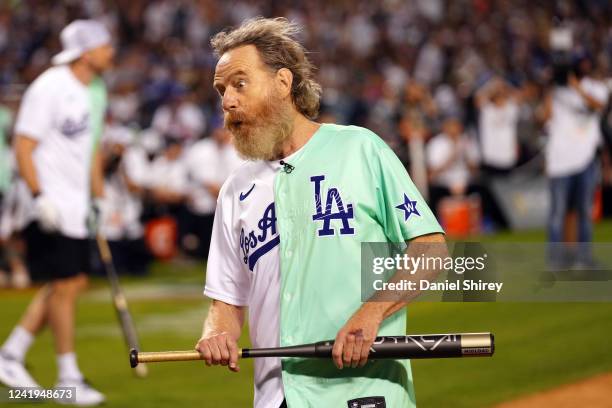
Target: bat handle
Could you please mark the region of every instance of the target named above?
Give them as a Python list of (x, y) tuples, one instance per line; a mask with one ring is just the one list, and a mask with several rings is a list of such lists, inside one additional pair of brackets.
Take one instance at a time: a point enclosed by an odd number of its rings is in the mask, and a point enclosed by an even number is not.
[[(171, 361), (180, 361), (203, 360), (204, 356), (197, 350), (183, 351), (148, 352), (141, 353), (134, 349), (130, 349), (130, 367), (135, 368), (141, 363)], [(239, 357), (243, 357), (243, 349), (239, 349)]]

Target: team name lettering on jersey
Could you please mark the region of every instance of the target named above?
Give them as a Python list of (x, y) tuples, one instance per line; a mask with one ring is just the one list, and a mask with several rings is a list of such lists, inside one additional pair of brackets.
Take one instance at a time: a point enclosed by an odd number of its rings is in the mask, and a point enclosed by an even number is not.
[[(354, 234), (355, 230), (350, 225), (349, 220), (354, 219), (353, 209), (353, 205), (348, 202), (345, 209), (339, 190), (333, 187), (328, 189), (325, 202), (325, 210), (322, 207), (321, 182), (326, 179), (324, 175), (313, 176), (309, 179), (314, 183), (314, 196), (316, 213), (312, 217), (312, 221), (323, 221), (322, 226), (318, 231), (318, 236), (328, 236), (335, 235), (335, 228), (331, 227), (331, 220), (341, 220), (342, 226), (338, 232), (342, 235), (349, 235)], [(337, 211), (332, 210), (335, 203)]]
[(243, 227), (241, 230), (240, 237), (240, 245), (243, 257), (243, 262), (248, 265), (249, 270), (253, 270), (258, 259), (271, 250), (280, 243), (280, 238), (277, 234), (276, 225), (276, 216), (274, 202), (272, 202), (264, 211), (263, 215), (257, 224), (258, 229), (246, 233)]
[(63, 121), (60, 126), (60, 130), (62, 134), (69, 138), (72, 138), (87, 130), (89, 123), (89, 114), (85, 113), (80, 120), (73, 120), (72, 118), (68, 118)]

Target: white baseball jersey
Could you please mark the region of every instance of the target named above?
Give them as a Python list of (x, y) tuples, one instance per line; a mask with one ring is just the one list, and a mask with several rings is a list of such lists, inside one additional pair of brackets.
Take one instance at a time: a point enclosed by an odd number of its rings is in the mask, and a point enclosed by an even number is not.
[[(269, 347), (278, 347), (280, 334), (279, 324), (280, 264), (279, 245), (280, 241), (276, 221), (274, 202), (274, 182), (276, 174), (283, 168), (279, 161), (268, 162), (259, 161), (245, 163), (224, 183), (218, 198), (207, 268), (205, 295), (232, 305), (248, 306), (248, 319), (251, 343), (254, 348)], [(254, 379), (255, 389), (254, 408), (278, 408), (284, 399), (280, 358), (263, 358), (254, 360), (255, 370)], [(241, 247), (239, 252), (230, 243), (238, 243)]]
[(16, 134), (26, 136), (39, 142), (33, 154), (33, 158), (41, 192), (51, 200), (59, 212), (60, 218), (59, 232), (73, 238), (85, 238), (88, 233), (86, 225), (90, 193), (90, 169), (95, 137), (92, 122), (92, 104), (89, 89), (75, 77), (68, 66), (62, 65), (50, 68), (42, 74), (30, 85), (23, 98), (15, 127)]
[[(322, 124), (305, 145), (285, 160), (292, 165), (282, 172), (280, 162), (249, 163), (241, 167), (223, 187), (218, 203), (208, 264), (205, 294), (230, 304), (248, 306), (253, 347), (289, 346), (333, 338), (346, 321), (362, 304), (361, 247), (363, 242), (404, 242), (425, 234), (443, 232), (399, 160), (385, 143), (371, 131), (360, 127)], [(255, 407), (277, 408), (285, 396), (288, 406), (296, 408), (346, 406), (347, 401), (357, 398), (375, 397), (390, 406), (415, 407), (415, 400), (410, 364), (404, 360), (376, 361), (347, 375), (337, 369), (330, 360), (284, 358), (280, 368), (277, 359), (264, 359), (255, 363)], [(401, 310), (381, 323), (380, 335), (403, 333), (406, 327), (406, 310)]]

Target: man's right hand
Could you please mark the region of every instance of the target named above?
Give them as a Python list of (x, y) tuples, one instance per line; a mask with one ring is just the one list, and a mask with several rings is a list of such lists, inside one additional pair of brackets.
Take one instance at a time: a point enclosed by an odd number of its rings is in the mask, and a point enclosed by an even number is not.
[(55, 232), (59, 229), (60, 225), (60, 215), (57, 209), (50, 199), (44, 195), (40, 195), (35, 198), (34, 204), (37, 216), (38, 222), (42, 230), (49, 233)]
[(228, 366), (229, 369), (234, 372), (239, 372), (238, 360), (239, 352), (237, 341), (228, 333), (225, 332), (217, 334), (211, 335), (201, 338), (194, 348), (204, 356), (205, 363), (209, 366), (214, 365), (219, 365)]

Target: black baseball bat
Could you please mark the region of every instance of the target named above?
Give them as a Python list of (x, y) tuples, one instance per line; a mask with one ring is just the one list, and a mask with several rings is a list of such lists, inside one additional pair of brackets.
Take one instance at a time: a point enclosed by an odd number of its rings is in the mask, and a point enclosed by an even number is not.
[[(97, 234), (96, 240), (101, 259), (103, 263), (108, 280), (110, 284), (113, 303), (122, 331), (126, 343), (129, 349), (137, 349), (139, 346), (138, 338), (133, 320), (129, 310), (127, 300), (120, 286), (118, 275), (115, 269), (111, 252), (107, 240), (101, 234)], [(147, 373), (146, 365), (135, 367), (135, 374), (140, 377), (145, 377)]]
[[(389, 336), (381, 336), (376, 338), (370, 350), (369, 359), (412, 359), (493, 356), (494, 350), (494, 335), (490, 333), (458, 333), (456, 334), (440, 334)], [(284, 347), (251, 349), (245, 348), (239, 350), (239, 358), (281, 357), (331, 358), (334, 341), (328, 340), (309, 344)], [(203, 360), (203, 355), (198, 351), (140, 352), (133, 348), (130, 352), (130, 367), (137, 367), (139, 363), (151, 362)]]

